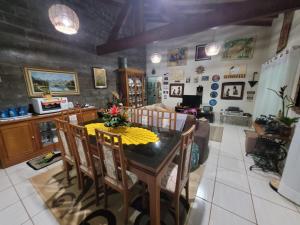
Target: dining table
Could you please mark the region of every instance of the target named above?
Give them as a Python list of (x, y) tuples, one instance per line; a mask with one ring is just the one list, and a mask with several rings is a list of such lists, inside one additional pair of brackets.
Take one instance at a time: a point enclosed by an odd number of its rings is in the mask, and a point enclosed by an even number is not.
[[(174, 159), (180, 146), (181, 135), (181, 131), (167, 129), (165, 128), (143, 126), (139, 124), (132, 125), (148, 129), (155, 133), (159, 139), (156, 143), (140, 144), (137, 145), (133, 144), (123, 145), (123, 148), (128, 170), (136, 174), (140, 180), (148, 186), (149, 197), (150, 225), (160, 225), (160, 200), (161, 180), (167, 169), (170, 164)], [(89, 135), (89, 140), (91, 149), (96, 156), (98, 153), (95, 135)], [(102, 122), (100, 118), (99, 119), (82, 124), (84, 125)]]

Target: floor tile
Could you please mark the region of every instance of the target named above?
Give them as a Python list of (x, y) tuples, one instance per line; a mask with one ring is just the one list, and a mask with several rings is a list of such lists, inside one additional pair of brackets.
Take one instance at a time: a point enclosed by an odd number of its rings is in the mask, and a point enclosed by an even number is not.
[(211, 203), (209, 203), (201, 199), (196, 197), (195, 201), (193, 204), (191, 209), (190, 210), (189, 219), (188, 217), (188, 222), (185, 223), (190, 225), (194, 224), (201, 225), (208, 225), (209, 221), (210, 211), (211, 207)]
[(204, 199), (209, 202), (212, 202), (214, 187), (214, 180), (209, 179), (205, 178), (202, 178), (199, 186), (197, 192), (196, 196), (200, 198)]
[(237, 159), (242, 161), (243, 159), (243, 157), (241, 153), (239, 152), (235, 152), (228, 150), (221, 150), (220, 152), (220, 156), (223, 156), (232, 158)]
[(24, 163), (20, 163), (13, 166), (9, 167), (5, 169), (8, 174), (11, 174), (17, 171), (28, 168), (28, 164), (27, 166), (26, 162), (22, 162)]
[(13, 187), (8, 188), (0, 192), (0, 210), (5, 208), (19, 201), (19, 198)]
[(239, 172), (244, 174), (246, 173), (244, 163), (243, 161), (236, 159), (224, 156), (225, 155), (220, 155), (219, 160), (218, 166), (222, 168), (223, 168)]
[(21, 225), (33, 225), (32, 221), (30, 220), (27, 221)]
[(256, 222), (254, 213), (253, 206), (250, 194), (248, 194), (242, 191), (237, 190), (220, 183), (216, 182), (215, 186), (215, 190), (213, 200), (213, 204), (214, 204), (221, 207), (242, 217), (255, 223)]
[(6, 175), (5, 170), (6, 169), (0, 169), (0, 177), (1, 177)]
[(221, 208), (214, 205), (212, 205), (211, 215), (210, 217), (210, 221), (209, 225), (254, 225), (254, 223), (253, 223), (225, 210)]
[(34, 193), (34, 194), (31, 195), (23, 199), (22, 200), (23, 203), (30, 216), (32, 217), (36, 215), (40, 212), (47, 208), (46, 207), (43, 201), (39, 196), (39, 195)]
[(5, 189), (12, 186), (12, 184), (9, 179), (8, 176), (4, 175), (2, 176), (0, 176), (0, 191), (4, 190)]
[(49, 169), (45, 168), (41, 169), (36, 171), (37, 170), (34, 170), (28, 166), (27, 167), (20, 170), (18, 170), (10, 174), (9, 175), (10, 178), (13, 184), (18, 184), (25, 181), (31, 177), (47, 171)]
[(20, 201), (0, 211), (0, 224), (7, 225), (20, 225), (29, 220), (28, 213), (27, 215), (26, 211)]
[(21, 199), (22, 199), (34, 193), (38, 193), (35, 190), (35, 189), (29, 180), (27, 180), (25, 181), (20, 183), (16, 185), (15, 186), (17, 192)]
[(32, 219), (34, 223), (34, 225), (59, 225), (59, 224), (51, 213), (47, 208), (46, 210), (44, 210), (32, 218)]
[(282, 224), (291, 225), (299, 225), (300, 223), (300, 214), (292, 210), (283, 207), (265, 200), (254, 196), (253, 199), (255, 211), (257, 219), (259, 225), (284, 225)]
[(263, 172), (262, 170), (258, 169), (252, 169), (251, 171), (247, 165), (246, 170), (249, 177), (252, 177), (257, 179), (270, 181), (273, 178), (279, 178), (279, 176), (278, 175), (271, 172)]
[(59, 161), (58, 161), (52, 164), (47, 167), (49, 169), (55, 168), (55, 167), (63, 165), (63, 161), (61, 160)]
[(218, 165), (218, 161), (219, 157), (218, 155), (213, 154), (210, 152), (206, 162), (204, 163), (207, 165), (213, 165), (217, 166)]
[(237, 189), (250, 193), (250, 192), (247, 175), (235, 171), (222, 168), (218, 168), (217, 173), (217, 178), (216, 178), (218, 182), (225, 184)]
[(252, 194), (259, 197), (263, 198), (272, 202), (280, 205), (284, 207), (286, 207), (295, 211), (297, 211), (296, 206), (291, 202), (280, 195), (277, 192), (273, 191), (269, 185), (269, 181), (267, 180), (262, 180), (250, 177), (249, 176), (249, 181)]
[(206, 178), (213, 180), (215, 180), (216, 176), (217, 166), (215, 165), (204, 165), (204, 168), (203, 177)]

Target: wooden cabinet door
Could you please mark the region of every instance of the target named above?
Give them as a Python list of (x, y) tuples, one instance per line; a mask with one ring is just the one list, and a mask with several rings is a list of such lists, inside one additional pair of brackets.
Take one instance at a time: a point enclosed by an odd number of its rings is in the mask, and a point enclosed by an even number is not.
[(98, 110), (88, 110), (90, 111), (85, 111), (82, 113), (83, 121), (85, 122), (94, 120), (98, 118), (97, 111)]
[(3, 157), (5, 157), (9, 165), (12, 162), (19, 161), (23, 158), (26, 158), (26, 156), (34, 153), (35, 149), (35, 139), (31, 124), (30, 122), (24, 122), (20, 123), (8, 125), (1, 127), (1, 134), (3, 149), (2, 148)]

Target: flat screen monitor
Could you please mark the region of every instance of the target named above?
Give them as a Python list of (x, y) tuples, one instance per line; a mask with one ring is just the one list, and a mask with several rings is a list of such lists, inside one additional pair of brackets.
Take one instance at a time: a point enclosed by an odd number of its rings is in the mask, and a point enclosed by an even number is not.
[(202, 96), (198, 95), (183, 95), (183, 100), (182, 104), (183, 106), (187, 106), (193, 108), (199, 108), (202, 103)]

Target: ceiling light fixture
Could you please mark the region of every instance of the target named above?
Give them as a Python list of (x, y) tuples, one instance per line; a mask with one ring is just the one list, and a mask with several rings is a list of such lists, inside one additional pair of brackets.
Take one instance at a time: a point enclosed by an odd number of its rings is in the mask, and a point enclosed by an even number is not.
[(221, 48), (221, 44), (217, 42), (214, 42), (207, 44), (205, 48), (205, 52), (207, 56), (215, 56), (219, 54)]
[(70, 35), (75, 34), (78, 32), (79, 26), (79, 19), (76, 13), (72, 9), (65, 5), (61, 4), (54, 4), (49, 8), (48, 12), (49, 18), (51, 22), (57, 31)]
[(158, 53), (153, 53), (150, 58), (152, 63), (156, 64), (161, 62), (162, 56)]

